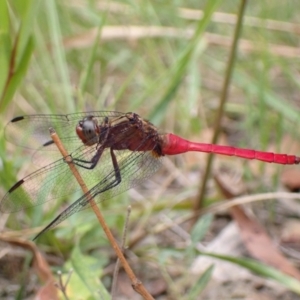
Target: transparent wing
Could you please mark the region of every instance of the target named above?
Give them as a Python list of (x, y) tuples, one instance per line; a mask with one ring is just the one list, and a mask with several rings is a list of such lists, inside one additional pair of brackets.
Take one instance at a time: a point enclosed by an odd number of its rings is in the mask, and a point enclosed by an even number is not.
[[(142, 141), (137, 127), (126, 126), (120, 120), (126, 115), (118, 112), (87, 112), (68, 115), (38, 115), (18, 117), (12, 120), (7, 126), (5, 132), (6, 138), (14, 143), (22, 146), (36, 149), (43, 147), (57, 153), (56, 145), (55, 147), (49, 137), (49, 128), (53, 127), (75, 162), (88, 166), (87, 162), (91, 162), (99, 149), (103, 150), (100, 160), (95, 168), (89, 170), (79, 165), (77, 168), (91, 194), (97, 203), (113, 197), (118, 194), (138, 184), (154, 173), (160, 166), (160, 158), (152, 151), (139, 151), (139, 149), (149, 149), (149, 141), (154, 137), (146, 134)], [(68, 198), (74, 193), (79, 199), (71, 205), (52, 222), (47, 226), (43, 232), (53, 227), (74, 213), (89, 206), (89, 197), (82, 192), (68, 165), (62, 157), (20, 180), (12, 187), (0, 202), (0, 212), (13, 212), (54, 200), (63, 200)], [(91, 114), (98, 119), (99, 124), (103, 123), (103, 118), (111, 118), (112, 130), (112, 135), (107, 143), (90, 146), (85, 146), (77, 136), (75, 130), (78, 121)], [(110, 147), (114, 149), (127, 149), (127, 144), (129, 148), (136, 144), (134, 151), (126, 150), (114, 150), (118, 167), (113, 166)], [(120, 173), (121, 181), (117, 179), (117, 173)]]
[[(89, 208), (89, 202), (90, 196), (92, 196), (96, 204), (114, 197), (119, 194), (139, 184), (158, 170), (161, 164), (161, 157), (154, 156), (151, 152), (137, 152), (119, 151), (117, 159), (118, 159), (121, 173), (121, 182), (113, 188), (115, 180), (115, 171), (112, 169), (108, 175), (103, 177), (98, 184), (93, 187), (88, 193), (83, 195), (60, 214), (35, 237), (35, 239), (47, 231), (56, 226), (73, 214), (84, 209)], [(109, 188), (111, 185), (112, 189)]]
[[(23, 209), (42, 204), (51, 200), (60, 200), (68, 198), (74, 193), (82, 193), (78, 184), (64, 159), (61, 159), (32, 173), (16, 183), (6, 194), (0, 203), (0, 211), (7, 213), (19, 211)], [(105, 194), (109, 194), (113, 196), (129, 188), (139, 182), (139, 180), (143, 180), (156, 171), (160, 160), (152, 155), (152, 152), (144, 152), (123, 150), (121, 151), (115, 151), (115, 153), (121, 175), (121, 184), (122, 188), (118, 186), (112, 191)], [(94, 195), (100, 194), (116, 180), (115, 175), (115, 171), (112, 164), (111, 154), (109, 149), (105, 149), (97, 166), (93, 169), (86, 169), (81, 167), (77, 167), (78, 170), (88, 188), (91, 189)], [(92, 147), (83, 146), (71, 154), (73, 158), (90, 161), (96, 152), (96, 146)], [(83, 198), (79, 201), (82, 205)], [(119, 190), (116, 194), (115, 190)]]
[[(15, 212), (23, 209), (44, 203), (51, 200), (61, 200), (80, 190), (70, 171), (67, 163), (62, 158), (32, 173), (16, 183), (7, 193), (1, 201), (0, 204), (0, 211), (8, 213)], [(80, 159), (89, 160), (96, 154), (96, 146), (88, 147), (83, 145), (74, 152), (72, 153), (72, 157)], [(99, 168), (97, 168), (90, 170), (82, 168), (78, 168), (81, 174), (89, 188), (93, 187), (97, 182), (97, 177), (99, 172)], [(101, 170), (105, 173), (111, 166), (111, 161), (108, 156), (109, 152), (105, 150), (101, 158)]]
[(117, 118), (125, 115), (120, 112), (100, 111), (96, 111), (92, 112), (85, 112), (63, 115), (45, 115), (41, 114), (37, 115), (32, 115), (20, 116), (13, 119), (5, 126), (5, 138), (12, 143), (26, 148), (53, 151), (48, 147), (52, 142), (48, 132), (50, 127), (54, 128), (68, 151), (71, 152), (77, 148), (82, 144), (81, 140), (76, 136), (76, 126), (79, 120), (82, 120), (84, 117), (92, 115), (97, 118), (99, 123), (101, 123), (105, 117), (112, 118)]
[(113, 123), (113, 120), (124, 116), (124, 113), (111, 111), (94, 111), (90, 112), (86, 112), (63, 115), (29, 115), (17, 117), (11, 120), (5, 127), (5, 139), (12, 143), (25, 148), (36, 149), (32, 157), (33, 163), (38, 166), (44, 166), (55, 161), (60, 159), (61, 155), (51, 139), (49, 131), (50, 127), (54, 128), (63, 143), (66, 150), (70, 153), (76, 150), (80, 146), (82, 145), (82, 141), (78, 137), (76, 133), (76, 127), (79, 121), (83, 119), (84, 117), (93, 115), (98, 120), (98, 124), (101, 124), (105, 118), (109, 118)]
[[(29, 175), (16, 183), (8, 192), (0, 202), (0, 211), (8, 213), (13, 212), (44, 203), (51, 200), (63, 200), (68, 198), (74, 193), (79, 199), (71, 205), (41, 232), (43, 232), (55, 226), (71, 215), (89, 206), (89, 199), (88, 195), (84, 195), (70, 170), (68, 165), (63, 158), (62, 158)], [(116, 177), (116, 171), (113, 165), (110, 148), (105, 148), (97, 165), (94, 169), (88, 169), (78, 166), (77, 168), (91, 194), (95, 199), (96, 203), (106, 200), (134, 186), (139, 184), (155, 172), (159, 168), (161, 159), (151, 151), (138, 151), (147, 142), (149, 137), (143, 140), (135, 151), (123, 150), (114, 150), (121, 178), (121, 182), (119, 184)], [(78, 161), (91, 161), (97, 151), (97, 146), (82, 146), (75, 151), (71, 153), (73, 159)]]

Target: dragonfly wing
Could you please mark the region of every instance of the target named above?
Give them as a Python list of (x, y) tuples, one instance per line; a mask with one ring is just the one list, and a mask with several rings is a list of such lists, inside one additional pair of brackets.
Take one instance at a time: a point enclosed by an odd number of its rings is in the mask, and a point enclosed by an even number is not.
[[(41, 167), (50, 164), (51, 162), (59, 160), (62, 156), (57, 147), (51, 139), (50, 140), (50, 141), (45, 144), (46, 145), (41, 146), (37, 149), (36, 149), (32, 155), (32, 163), (37, 166)], [(78, 139), (77, 135), (76, 137), (60, 139), (64, 145), (68, 153), (71, 153), (79, 147), (83, 143)]]
[[(154, 156), (151, 151), (143, 152), (116, 151), (116, 155), (121, 175), (121, 181), (118, 185), (114, 186), (116, 182), (115, 171), (111, 165), (109, 173), (99, 172), (100, 177), (102, 173), (102, 178), (99, 183), (94, 186), (88, 193), (83, 195), (75, 202), (68, 207), (57, 217), (42, 231), (35, 237), (35, 239), (42, 234), (59, 224), (73, 214), (90, 206), (89, 203), (90, 196), (94, 198), (95, 203), (99, 203), (109, 199), (135, 186), (140, 184), (158, 170), (161, 165), (161, 157)], [(103, 172), (101, 164), (100, 166), (101, 171)], [(103, 177), (103, 173), (108, 174)]]
[[(70, 192), (71, 185), (67, 186), (65, 192), (63, 187), (66, 182), (71, 179), (68, 173), (68, 165), (61, 159), (49, 165), (32, 173), (16, 183), (7, 193), (1, 201), (0, 206), (0, 211), (7, 213), (15, 212), (33, 206), (38, 205), (50, 200), (62, 198)], [(58, 190), (63, 193), (59, 194)]]
[[(62, 158), (32, 173), (16, 183), (7, 193), (1, 201), (0, 204), (0, 211), (8, 213), (14, 212), (44, 203), (48, 201), (67, 199), (73, 194), (77, 194), (79, 198), (83, 193), (71, 172), (68, 165), (63, 158)], [(96, 185), (99, 181), (99, 169), (95, 168), (91, 170), (80, 167), (77, 168), (89, 189)], [(90, 161), (96, 152), (96, 146), (88, 147), (83, 145), (71, 154), (72, 157), (82, 160)], [(106, 148), (101, 157), (101, 165), (104, 171), (111, 168), (111, 162), (110, 153)]]
[(12, 143), (26, 148), (35, 149), (42, 147), (43, 150), (47, 150), (47, 145), (52, 142), (49, 133), (49, 129), (50, 127), (54, 128), (67, 149), (70, 153), (74, 150), (82, 143), (76, 134), (76, 127), (79, 121), (86, 117), (92, 115), (96, 117), (99, 123), (102, 123), (105, 117), (112, 118), (116, 118), (125, 114), (120, 112), (98, 111), (92, 112), (84, 112), (65, 115), (47, 115), (43, 114), (37, 115), (30, 115), (20, 116), (13, 119), (5, 126), (5, 138)]
[(69, 120), (67, 115), (29, 115), (27, 116), (23, 116), (17, 117), (12, 120), (6, 125), (5, 130), (5, 138), (10, 142), (17, 145), (32, 149), (36, 149), (46, 144), (51, 140), (49, 132), (49, 128), (53, 127), (62, 138), (69, 137), (67, 138), (76, 137), (75, 126), (76, 128), (76, 120)]

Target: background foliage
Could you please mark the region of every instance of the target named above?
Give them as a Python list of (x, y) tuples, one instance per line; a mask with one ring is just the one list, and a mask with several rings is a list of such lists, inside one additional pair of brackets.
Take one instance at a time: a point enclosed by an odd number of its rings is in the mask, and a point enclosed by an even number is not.
[[(134, 111), (149, 119), (164, 132), (174, 132), (189, 139), (209, 142), (217, 109), (235, 23), (240, 1), (70, 1), (15, 0), (11, 1), (0, 1), (0, 125), (1, 129), (14, 116), (27, 114), (70, 113), (78, 111), (101, 110)], [(296, 0), (278, 1), (265, 0), (248, 4), (229, 95), (222, 124), (222, 142), (237, 146), (292, 153), (299, 138), (299, 67), (299, 12)], [(145, 276), (145, 270), (150, 270), (166, 283), (168, 296), (181, 295), (178, 299), (195, 299), (209, 280), (210, 269), (200, 277), (199, 291), (188, 286), (189, 269), (198, 253), (187, 246), (191, 240), (182, 240), (176, 235), (167, 242), (164, 237), (152, 230), (155, 224), (176, 223), (176, 217), (190, 215), (198, 189), (200, 172), (204, 168), (206, 155), (190, 154), (166, 161), (164, 169), (140, 189), (123, 194), (103, 205), (106, 218), (115, 235), (120, 238), (125, 217), (124, 209), (130, 202), (133, 206), (128, 233), (131, 263), (145, 282), (153, 280), (152, 276)], [(66, 273), (71, 266), (74, 270), (70, 284), (70, 295), (82, 293), (82, 298), (95, 297), (95, 289), (101, 290), (103, 296), (111, 281), (110, 265), (115, 261), (110, 248), (92, 213), (84, 212), (74, 216), (38, 240), (37, 247), (48, 254), (54, 271), (59, 269)], [(0, 197), (16, 181), (33, 170), (29, 151), (7, 143), (1, 132), (0, 138)], [(251, 193), (278, 190), (280, 167), (249, 163), (231, 159), (224, 162), (225, 167), (240, 176), (246, 185), (255, 186)], [(55, 217), (62, 204), (53, 203), (45, 208), (38, 208), (4, 217), (1, 226), (14, 231), (27, 239)], [(22, 276), (14, 281), (14, 291), (30, 297), (29, 283)], [(207, 206), (224, 198), (211, 183), (205, 201)], [(180, 260), (180, 280), (169, 270), (169, 266)], [(26, 275), (30, 267), (27, 259), (21, 263), (21, 272)], [(197, 231), (195, 239), (201, 240), (204, 236)], [(287, 284), (291, 290), (298, 290)]]

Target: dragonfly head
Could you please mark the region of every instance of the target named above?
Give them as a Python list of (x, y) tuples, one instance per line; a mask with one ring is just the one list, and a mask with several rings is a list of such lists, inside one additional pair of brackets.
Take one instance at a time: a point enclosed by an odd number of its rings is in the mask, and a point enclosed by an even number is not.
[(85, 145), (91, 146), (99, 142), (99, 128), (97, 120), (92, 116), (88, 116), (83, 119), (84, 120), (79, 121), (78, 125), (76, 127), (76, 132), (78, 136), (82, 141)]

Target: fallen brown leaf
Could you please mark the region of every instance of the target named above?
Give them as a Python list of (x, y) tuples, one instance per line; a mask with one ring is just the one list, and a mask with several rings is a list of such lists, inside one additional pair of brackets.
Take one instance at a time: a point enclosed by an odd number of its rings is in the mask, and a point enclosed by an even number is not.
[(45, 282), (44, 286), (40, 288), (35, 298), (41, 300), (54, 300), (58, 299), (58, 290), (54, 285), (55, 279), (53, 276), (49, 266), (47, 262), (44, 258), (41, 253), (33, 242), (23, 239), (15, 237), (7, 236), (3, 234), (0, 237), (1, 240), (13, 245), (26, 249), (32, 252), (33, 256), (33, 267), (35, 268), (36, 272), (42, 281)]
[[(241, 236), (246, 247), (250, 254), (257, 259), (275, 268), (300, 280), (300, 272), (279, 252), (263, 227), (255, 220), (247, 215), (244, 211), (242, 207), (238, 206), (230, 207), (231, 214), (237, 223), (240, 229)], [(238, 196), (232, 194), (227, 186), (222, 182), (218, 176), (214, 176), (216, 183), (227, 199)]]
[(300, 188), (300, 170), (297, 168), (290, 168), (282, 172), (281, 179), (282, 184), (291, 191), (298, 191)]

